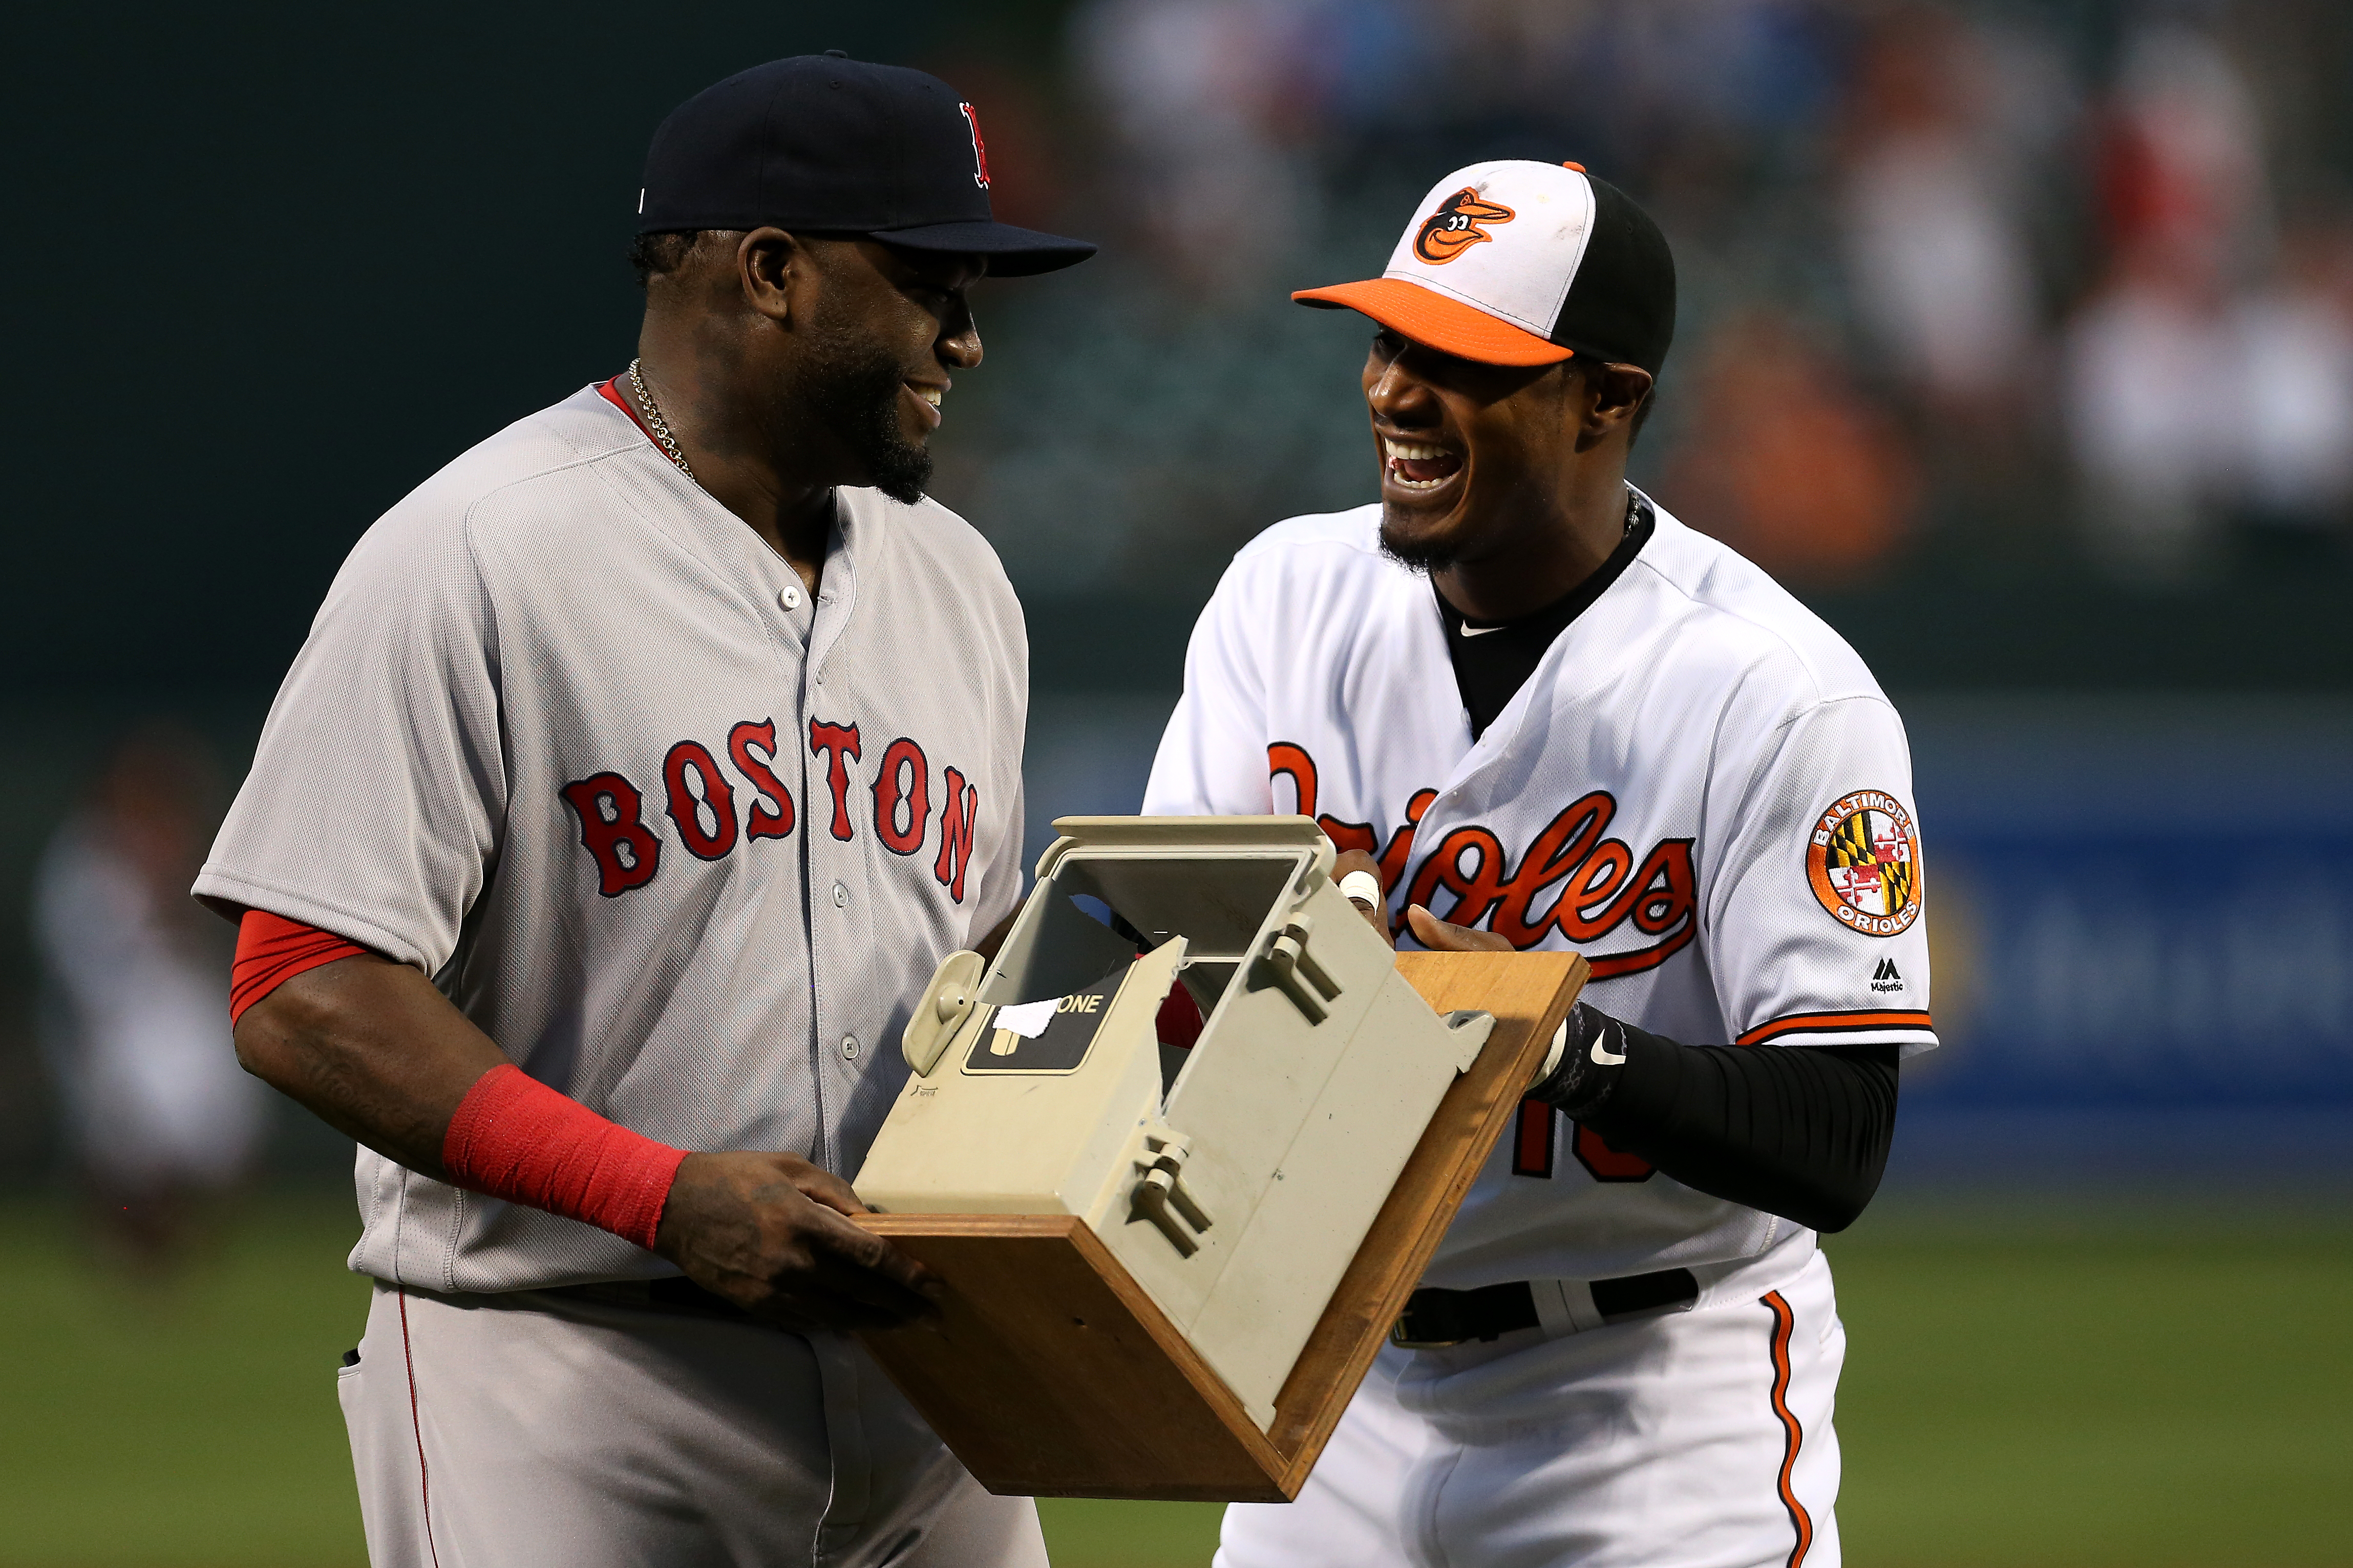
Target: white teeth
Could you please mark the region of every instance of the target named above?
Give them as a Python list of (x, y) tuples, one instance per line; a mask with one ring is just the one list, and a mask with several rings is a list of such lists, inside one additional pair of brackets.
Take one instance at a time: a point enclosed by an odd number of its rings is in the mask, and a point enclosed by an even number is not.
[(936, 410), (941, 407), (944, 394), (937, 388), (919, 389), (918, 395)]
[(1406, 476), (1398, 466), (1401, 462), (1434, 460), (1450, 455), (1445, 449), (1426, 444), (1398, 441), (1382, 437), (1389, 463), (1388, 476), (1390, 482), (1403, 489), (1424, 491), (1434, 489), (1451, 481), (1454, 474), (1424, 480), (1416, 480)]

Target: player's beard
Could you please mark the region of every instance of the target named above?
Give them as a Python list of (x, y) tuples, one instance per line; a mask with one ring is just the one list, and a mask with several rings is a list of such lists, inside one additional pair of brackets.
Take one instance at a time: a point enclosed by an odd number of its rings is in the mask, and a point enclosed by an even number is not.
[(899, 405), (906, 368), (879, 345), (845, 332), (825, 332), (811, 347), (800, 391), (805, 408), (836, 437), (867, 473), (869, 483), (894, 500), (911, 505), (922, 499), (933, 471), (933, 460), (926, 448), (904, 437)]
[(1434, 541), (1401, 541), (1395, 537), (1386, 517), (1378, 535), (1378, 542), (1382, 552), (1386, 557), (1408, 569), (1427, 574), (1443, 571), (1456, 563), (1456, 554), (1454, 551)]

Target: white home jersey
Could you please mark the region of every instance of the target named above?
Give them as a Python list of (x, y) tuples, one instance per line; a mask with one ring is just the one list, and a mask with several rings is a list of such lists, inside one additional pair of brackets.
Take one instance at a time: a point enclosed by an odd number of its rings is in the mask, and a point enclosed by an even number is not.
[[(684, 476), (593, 386), (483, 442), (406, 498), (367, 532), (342, 569), (271, 710), (258, 754), (195, 889), (216, 905), (257, 907), (346, 937), (423, 970), (528, 1073), (622, 1124), (675, 1147), (796, 1152), (845, 1175), (854, 1173), (906, 1072), (895, 1044), (910, 1005), (944, 954), (976, 941), (1018, 898), (1027, 647), (1018, 605), (990, 548), (945, 509), (844, 489), (818, 595), (741, 521)], [(384, 1279), (444, 1291), (502, 1290), (670, 1272), (655, 1256), (591, 1226), (431, 1182), (363, 1149), (356, 1175), (364, 1227), (352, 1267)]]
[[(1143, 809), (1167, 814), (1304, 813), (1338, 843), (1380, 858), (1395, 913), (1420, 902), (1442, 918), (1503, 933), (1520, 948), (1575, 949), (1592, 963), (1587, 999), (1607, 1014), (1688, 1044), (1934, 1046), (1908, 751), (1900, 720), (1859, 658), (1833, 632), (1752, 564), (1664, 514), (1627, 571), (1556, 638), (1526, 684), (1475, 743), (1460, 698), (1430, 580), (1380, 552), (1378, 506), (1282, 522), (1239, 552), (1195, 629), (1181, 697), (1157, 755)], [(1795, 1268), (1813, 1239), (1793, 1223), (1691, 1190), (1532, 1101), (1490, 1162), (1424, 1279), (1456, 1289), (1524, 1279), (1599, 1279), (1755, 1258), (1775, 1248)]]

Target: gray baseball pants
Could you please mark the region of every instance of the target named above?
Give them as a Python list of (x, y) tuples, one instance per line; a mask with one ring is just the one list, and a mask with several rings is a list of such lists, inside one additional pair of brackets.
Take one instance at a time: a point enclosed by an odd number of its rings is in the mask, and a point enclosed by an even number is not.
[(1046, 1568), (1047, 1557), (1032, 1502), (987, 1494), (947, 1451), (853, 1340), (595, 1302), (558, 1294), (433, 1295), (378, 1284), (357, 1363), (340, 1373), (339, 1394), (351, 1437), (369, 1555), (375, 1568)]

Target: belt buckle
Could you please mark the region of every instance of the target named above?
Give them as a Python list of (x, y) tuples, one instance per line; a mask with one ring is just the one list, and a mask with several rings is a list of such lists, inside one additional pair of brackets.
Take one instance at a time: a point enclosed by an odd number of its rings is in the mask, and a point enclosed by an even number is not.
[(1418, 1351), (1425, 1351), (1452, 1348), (1472, 1342), (1467, 1339), (1430, 1340), (1414, 1340), (1407, 1338), (1403, 1321), (1401, 1317), (1391, 1328), (1388, 1337), (1391, 1343), (1398, 1348)]
[(1407, 1322), (1413, 1313), (1409, 1310), (1400, 1313), (1393, 1322), (1388, 1337), (1392, 1344), (1398, 1348), (1419, 1351), (1440, 1350), (1452, 1348), (1472, 1342), (1473, 1337), (1420, 1339), (1410, 1337)]

